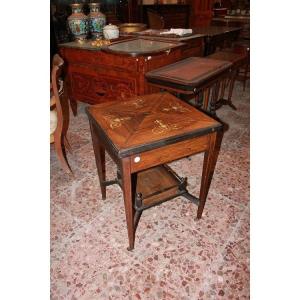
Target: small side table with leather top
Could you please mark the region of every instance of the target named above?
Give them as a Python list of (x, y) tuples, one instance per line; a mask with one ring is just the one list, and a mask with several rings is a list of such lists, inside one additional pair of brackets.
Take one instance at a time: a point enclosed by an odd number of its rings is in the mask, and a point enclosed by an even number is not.
[(200, 97), (201, 92), (203, 95), (202, 109), (215, 116), (215, 107), (219, 92), (221, 82), (228, 77), (232, 64), (231, 62), (197, 57), (191, 57), (175, 63), (147, 72), (145, 75), (149, 84), (164, 90), (181, 94), (194, 95), (196, 104), (199, 107)]
[[(247, 63), (247, 57), (245, 54), (235, 53), (224, 50), (222, 51), (216, 52), (206, 57), (208, 58), (216, 60), (232, 62), (232, 66), (230, 70), (228, 78), (226, 78), (222, 81), (221, 86), (221, 91), (219, 99), (217, 101), (216, 105), (216, 109), (217, 109), (223, 105), (228, 105), (235, 110), (236, 110), (236, 108), (232, 102), (231, 100), (235, 81), (236, 80), (239, 73), (240, 68), (246, 65)], [(229, 84), (228, 95), (227, 99), (224, 98), (226, 86), (227, 86), (227, 82)]]
[[(137, 96), (124, 102), (108, 102), (86, 108), (89, 119), (94, 150), (102, 194), (102, 198), (106, 199), (106, 186), (116, 183), (120, 185), (123, 191), (129, 242), (128, 250), (134, 249), (135, 231), (143, 210), (147, 209), (178, 196), (183, 196), (190, 200), (198, 205), (197, 215), (199, 219), (202, 214), (213, 174), (218, 152), (217, 142), (217, 134), (222, 132), (222, 124), (172, 95), (168, 93), (158, 93), (149, 95)], [(205, 151), (202, 174), (200, 194), (199, 198), (192, 195), (186, 189), (187, 183), (186, 179), (180, 177), (168, 167), (166, 163), (194, 154)], [(105, 174), (105, 151), (109, 154), (118, 167), (116, 180), (107, 181)]]

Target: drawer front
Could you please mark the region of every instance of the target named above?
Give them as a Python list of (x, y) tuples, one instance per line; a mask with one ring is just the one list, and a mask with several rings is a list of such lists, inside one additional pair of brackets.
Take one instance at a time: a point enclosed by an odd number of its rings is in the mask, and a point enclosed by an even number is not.
[(133, 173), (139, 171), (178, 159), (207, 150), (209, 143), (209, 134), (204, 136), (195, 138), (162, 147), (152, 150), (137, 154), (131, 156), (131, 172)]
[(127, 79), (118, 78), (110, 77), (106, 75), (102, 75), (94, 76), (76, 72), (71, 74), (71, 82), (72, 94), (74, 98), (80, 101), (87, 102), (91, 104), (96, 104), (104, 102), (119, 100), (125, 100), (135, 95), (136, 93), (136, 83), (134, 79), (127, 78)]

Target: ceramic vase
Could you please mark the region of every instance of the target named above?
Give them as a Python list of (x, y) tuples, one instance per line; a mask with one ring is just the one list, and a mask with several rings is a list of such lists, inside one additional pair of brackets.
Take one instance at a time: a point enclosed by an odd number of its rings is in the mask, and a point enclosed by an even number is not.
[(89, 31), (88, 16), (85, 15), (82, 11), (83, 4), (75, 3), (77, 4), (71, 4), (72, 12), (72, 13), (68, 18), (68, 22), (70, 29), (76, 40), (82, 40), (86, 39), (87, 36)]
[(102, 37), (103, 33), (103, 27), (105, 26), (106, 22), (106, 17), (100, 10), (100, 3), (90, 3), (89, 5), (90, 9), (89, 20), (89, 28), (93, 38), (98, 38)]
[(104, 26), (103, 32), (104, 38), (109, 40), (111, 39), (115, 39), (119, 37), (119, 30), (117, 26), (111, 24)]

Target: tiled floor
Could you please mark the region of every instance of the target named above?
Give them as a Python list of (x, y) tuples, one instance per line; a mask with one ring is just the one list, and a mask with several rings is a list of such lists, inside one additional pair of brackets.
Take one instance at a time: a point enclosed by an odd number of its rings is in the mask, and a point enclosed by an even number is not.
[[(118, 186), (108, 186), (107, 198), (104, 202), (101, 197), (91, 141), (87, 117), (84, 111), (84, 105), (80, 105), (77, 118), (72, 117), (69, 132), (69, 139), (74, 153), (68, 157), (76, 178), (71, 178), (61, 170), (52, 147), (51, 150), (51, 299), (152, 299), (178, 299), (182, 300), (211, 299), (249, 299), (249, 139), (250, 129), (249, 124), (250, 112), (249, 87), (243, 92), (241, 84), (237, 83), (233, 100), (239, 111), (234, 111), (224, 106), (217, 112), (220, 118), (229, 124), (229, 129), (224, 135), (221, 150), (202, 219), (195, 220), (197, 206), (180, 197), (143, 212), (137, 231), (135, 249), (131, 252), (125, 250), (128, 244), (122, 193)], [(171, 163), (172, 168), (180, 175), (188, 177), (190, 191), (197, 195), (200, 181), (199, 171), (202, 167), (203, 153), (189, 159), (184, 159)], [(107, 162), (107, 174), (109, 178), (114, 178), (116, 168), (110, 158)]]

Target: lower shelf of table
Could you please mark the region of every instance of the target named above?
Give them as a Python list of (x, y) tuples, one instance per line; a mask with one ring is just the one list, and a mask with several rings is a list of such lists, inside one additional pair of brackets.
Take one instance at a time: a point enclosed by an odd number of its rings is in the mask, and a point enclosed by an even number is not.
[(178, 196), (183, 196), (194, 202), (196, 204), (200, 203), (199, 202), (198, 198), (194, 197), (193, 195), (189, 194), (186, 188), (187, 184), (186, 178), (179, 177), (171, 168), (166, 165), (162, 165), (142, 171), (137, 174), (137, 181), (135, 203), (134, 203), (136, 211), (141, 211), (164, 202), (172, 199)]
[[(179, 196), (182, 196), (191, 201), (197, 205), (199, 204), (199, 199), (192, 195), (187, 191), (187, 178), (183, 178), (178, 176), (171, 168), (164, 164), (136, 173), (136, 187), (134, 203), (134, 207), (137, 213), (141, 213), (142, 211), (151, 207), (155, 206)], [(105, 181), (102, 183), (106, 186), (114, 184), (119, 184), (122, 188), (122, 180), (121, 175), (118, 169), (117, 175), (117, 179), (109, 181)]]

